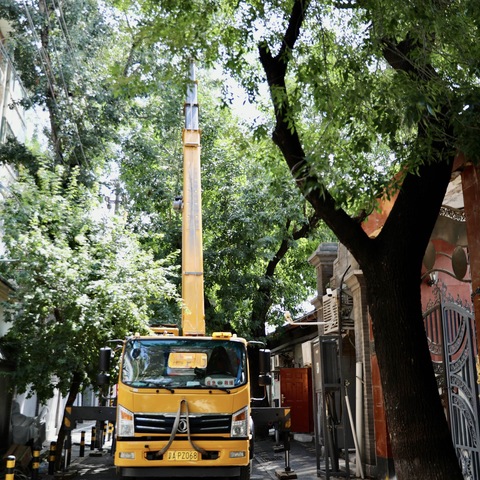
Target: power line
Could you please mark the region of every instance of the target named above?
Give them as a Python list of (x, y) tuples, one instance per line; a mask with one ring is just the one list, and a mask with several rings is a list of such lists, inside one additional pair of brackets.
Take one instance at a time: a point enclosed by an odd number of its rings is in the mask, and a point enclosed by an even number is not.
[[(29, 8), (25, 0), (23, 2), (28, 22), (30, 26), (41, 62), (46, 78), (48, 87), (52, 96), (52, 100), (57, 110), (60, 110), (54, 87), (55, 78), (53, 76), (53, 67), (50, 61), (49, 56), (38, 36), (36, 30)], [(59, 72), (65, 96), (67, 108), (70, 110), (70, 114), (73, 118), (72, 106), (62, 69), (60, 60), (54, 39), (51, 37), (53, 48), (57, 58)], [(73, 122), (75, 132), (83, 159), (87, 166), (89, 163), (86, 158), (82, 142), (79, 133), (77, 123)], [(51, 29), (51, 26), (47, 15), (47, 20)]]
[[(73, 44), (69, 30), (62, 7), (60, 2), (57, 3), (56, 0), (51, 0), (53, 5), (57, 20), (64, 38), (67, 49), (70, 53), (72, 62), (76, 65), (77, 70), (81, 70), (80, 65), (77, 58), (77, 50), (73, 48)], [(105, 146), (102, 141), (100, 144), (106, 159), (108, 157), (108, 153)], [(80, 75), (80, 80), (83, 84), (84, 79)], [(86, 91), (86, 88), (83, 89)]]
[(25, 0), (23, 0), (23, 4), (25, 9), (26, 15), (31, 28), (40, 58), (47, 81), (50, 92), (52, 96), (52, 100), (57, 108), (58, 106), (56, 100), (56, 95), (49, 74), (49, 61), (43, 49), (42, 43), (38, 37), (35, 28), (33, 20), (30, 14), (30, 12)]
[[(55, 0), (51, 0), (52, 2), (60, 30), (64, 38), (67, 49), (71, 55), (71, 60), (78, 72), (81, 70), (81, 66), (78, 60), (76, 50), (73, 45), (72, 38), (69, 32), (69, 30), (61, 4)], [(105, 156), (107, 159), (107, 151), (103, 142), (100, 144)], [(81, 84), (85, 80), (80, 76)], [(85, 92), (86, 90), (85, 85), (83, 85)]]
[(68, 28), (60, 3), (56, 4), (55, 0), (52, 0), (53, 7), (56, 15), (58, 11), (58, 21), (66, 42), (67, 46), (71, 53), (73, 53), (72, 47), (72, 43), (68, 32)]
[[(59, 74), (63, 88), (66, 100), (67, 108), (72, 118), (74, 118), (73, 107), (70, 97), (62, 67), (59, 54), (57, 49), (55, 40), (53, 36), (51, 38), (54, 52), (57, 60), (58, 66)], [(90, 165), (85, 156), (83, 145), (79, 134), (78, 127), (76, 121), (73, 121), (73, 124), (78, 141), (80, 148), (81, 153), (86, 165)], [(52, 28), (49, 17), (47, 14), (47, 20), (50, 31)], [(45, 3), (45, 8), (47, 8), (46, 1)], [(77, 161), (78, 165), (80, 163)]]

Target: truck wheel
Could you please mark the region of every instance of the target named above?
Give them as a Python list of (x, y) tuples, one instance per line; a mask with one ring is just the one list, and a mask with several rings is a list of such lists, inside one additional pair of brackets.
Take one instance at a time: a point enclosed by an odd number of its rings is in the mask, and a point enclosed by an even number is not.
[(116, 467), (116, 475), (118, 480), (136, 480), (135, 477), (125, 477), (123, 474), (123, 469), (120, 467)]
[(240, 474), (238, 478), (238, 480), (250, 480), (251, 476), (252, 467), (252, 463), (250, 460), (249, 465), (240, 467)]

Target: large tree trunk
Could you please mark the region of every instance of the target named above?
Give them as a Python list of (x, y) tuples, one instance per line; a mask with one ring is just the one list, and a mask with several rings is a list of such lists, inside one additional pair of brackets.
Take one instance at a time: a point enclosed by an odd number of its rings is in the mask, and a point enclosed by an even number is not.
[(375, 347), (379, 365), (388, 424), (396, 472), (399, 479), (462, 479), (451, 436), (440, 398), (431, 360), (422, 315), (420, 280), (422, 259), (437, 217), (450, 176), (452, 162), (447, 159), (420, 167), (418, 175), (407, 175), (393, 209), (380, 235), (365, 249), (359, 250), (353, 245), (349, 245), (358, 258), (365, 276), (369, 311), (372, 319)]
[(421, 311), (421, 303), (418, 285), (418, 275), (412, 276), (399, 258), (384, 269), (372, 268), (365, 275), (368, 291), (368, 302), (373, 325), (375, 349), (379, 363), (385, 406), (396, 473), (399, 479), (442, 479), (447, 480), (462, 479), (453, 447), (450, 433), (441, 403), (430, 356)]
[[(298, 133), (293, 123), (286, 85), (286, 75), (289, 58), (299, 34), (309, 0), (296, 0), (293, 5), (291, 16), (280, 50), (275, 57), (266, 42), (259, 46), (260, 57), (272, 95), (276, 118), (273, 139), (280, 149), (298, 186), (315, 210), (359, 262), (365, 276), (368, 304), (373, 326), (375, 345), (383, 388), (384, 398), (397, 478), (404, 480), (462, 480), (462, 476), (439, 397), (423, 324), (420, 291), (420, 280), (422, 259), (441, 206), (450, 177), (453, 160), (453, 149), (449, 143), (454, 136), (449, 123), (447, 104), (440, 115), (423, 118), (418, 125), (418, 143), (424, 147), (419, 149), (419, 167), (415, 175), (409, 173), (403, 182), (394, 206), (377, 238), (368, 238), (358, 222), (341, 209), (308, 162)], [(430, 67), (417, 71), (411, 67), (415, 62), (395, 62), (395, 68), (404, 68), (408, 74), (422, 79), (424, 74), (435, 75)], [(386, 52), (389, 61), (405, 57), (405, 45), (388, 42)]]

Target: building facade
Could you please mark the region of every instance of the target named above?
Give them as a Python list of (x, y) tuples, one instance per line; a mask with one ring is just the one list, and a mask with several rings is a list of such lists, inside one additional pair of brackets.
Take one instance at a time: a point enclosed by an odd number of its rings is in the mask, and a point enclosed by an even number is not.
[[(333, 476), (338, 465), (337, 451), (355, 451), (355, 473), (378, 479), (395, 478), (395, 469), (389, 442), (389, 434), (384, 408), (380, 377), (366, 299), (366, 287), (362, 273), (356, 261), (343, 245), (329, 243), (320, 245), (308, 260), (316, 271), (317, 296), (311, 300), (315, 311), (293, 324), (283, 327), (271, 340), (275, 378), (276, 401), (278, 405), (287, 406), (281, 394), (282, 369), (307, 367), (311, 369), (314, 425), (313, 435), (317, 445), (317, 466), (319, 470), (327, 468)], [(451, 428), (452, 438), (465, 478), (480, 478), (480, 404), (478, 346), (480, 339), (476, 334), (480, 313), (480, 169), (460, 156), (427, 249), (420, 281), (426, 334), (447, 419)], [(368, 235), (375, 236), (381, 229), (394, 200), (383, 203), (379, 212), (372, 214), (364, 227)], [(346, 417), (347, 409), (351, 411), (351, 419)]]

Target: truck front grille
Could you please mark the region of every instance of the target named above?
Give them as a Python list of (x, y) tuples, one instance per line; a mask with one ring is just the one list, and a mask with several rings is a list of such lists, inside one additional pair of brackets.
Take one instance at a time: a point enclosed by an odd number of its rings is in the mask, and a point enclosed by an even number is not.
[[(231, 429), (231, 415), (189, 415), (190, 434), (228, 434)], [(155, 414), (135, 414), (135, 432), (149, 435), (156, 434), (170, 434), (172, 430), (175, 420), (175, 415)], [(181, 431), (181, 427), (186, 425), (184, 422), (180, 422), (179, 427), (178, 434), (187, 433), (186, 431)], [(185, 420), (187, 418), (182, 415), (181, 419)]]

